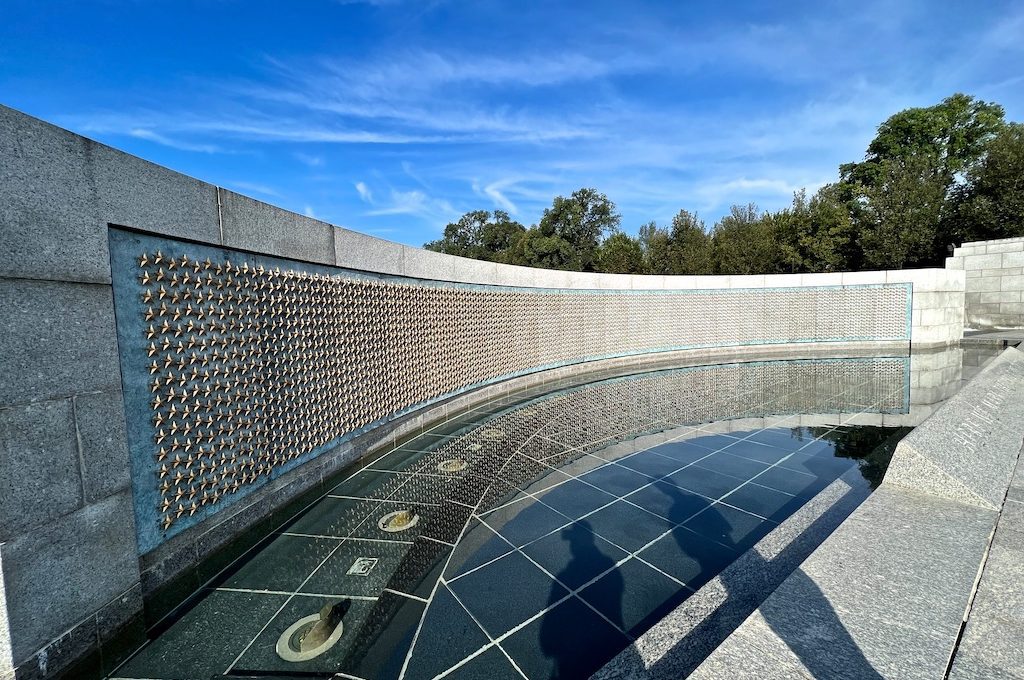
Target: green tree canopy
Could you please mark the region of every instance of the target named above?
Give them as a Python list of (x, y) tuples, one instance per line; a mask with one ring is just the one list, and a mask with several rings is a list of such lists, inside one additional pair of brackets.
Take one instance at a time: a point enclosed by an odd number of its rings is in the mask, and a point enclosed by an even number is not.
[(788, 271), (780, 242), (777, 237), (775, 225), (772, 220), (762, 218), (755, 204), (751, 203), (745, 206), (732, 205), (731, 212), (715, 225), (712, 235), (717, 273), (744, 274), (782, 273)]
[(447, 225), (442, 238), (425, 244), (424, 248), (448, 254), (479, 259), (507, 262), (511, 251), (517, 240), (525, 234), (526, 230), (523, 225), (511, 219), (507, 212), (499, 210), (494, 211), (493, 215), (489, 211), (479, 210), (465, 213), (458, 221)]
[(1004, 127), (988, 146), (987, 153), (983, 160), (968, 171), (965, 184), (954, 193), (945, 231), (956, 242), (1005, 238), (1024, 235), (1024, 124), (1012, 123)]
[(622, 232), (617, 232), (605, 239), (598, 248), (597, 262), (599, 271), (609, 273), (638, 274), (644, 272), (644, 255), (639, 241)]
[(997, 104), (984, 102), (958, 92), (935, 106), (911, 108), (898, 112), (881, 124), (875, 137), (869, 145), (863, 161), (840, 165), (841, 181), (867, 187), (876, 186), (890, 177), (891, 168), (886, 168), (885, 163), (918, 156), (925, 156), (935, 164), (932, 174), (943, 173), (951, 183), (955, 176), (969, 168), (983, 157), (986, 146), (1004, 124), (1004, 109)]
[(568, 197), (557, 196), (550, 208), (545, 209), (538, 228), (544, 238), (557, 238), (569, 244), (575, 252), (563, 268), (585, 271), (594, 271), (596, 265), (597, 249), (604, 237), (618, 231), (621, 219), (616, 210), (615, 204), (604, 195), (591, 188), (581, 188)]

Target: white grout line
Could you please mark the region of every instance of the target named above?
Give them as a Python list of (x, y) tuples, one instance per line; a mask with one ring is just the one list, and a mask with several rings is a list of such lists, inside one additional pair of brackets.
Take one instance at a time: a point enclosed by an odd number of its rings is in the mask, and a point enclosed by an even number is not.
[(383, 588), (381, 592), (386, 592), (407, 598), (425, 603), (429, 603), (429, 600), (425, 598), (409, 593), (407, 593), (389, 588)]
[[(409, 478), (389, 493), (385, 498), (377, 499), (363, 499), (360, 497), (351, 497), (329, 494), (327, 495), (332, 497), (349, 498), (363, 500), (371, 500), (381, 502), (400, 502), (389, 500), (403, 487), (418, 474), (424, 477), (438, 477), (447, 478), (446, 476), (440, 475), (434, 475), (422, 472), (417, 472), (411, 473), (378, 469), (368, 466), (355, 471), (339, 483), (339, 485), (350, 480), (358, 474), (365, 471), (371, 471), (405, 475)], [(547, 457), (547, 458), (540, 460), (532, 458), (521, 453), (522, 448), (535, 437), (540, 436), (548, 440), (548, 438), (539, 434), (555, 419), (553, 417), (545, 422), (538, 430), (528, 437), (520, 447), (506, 461), (499, 470), (503, 469), (514, 458), (515, 454), (520, 454), (525, 458), (546, 467), (551, 471), (547, 474), (554, 472), (558, 472), (562, 474), (568, 474), (563, 471), (556, 468), (544, 462), (556, 456), (563, 456), (567, 453), (571, 453), (573, 451), (580, 450), (590, 444), (586, 444), (579, 447), (567, 447), (565, 451)], [(569, 474), (565, 480), (541, 489), (540, 492), (546, 492), (559, 485), (569, 481), (572, 479), (576, 479), (603, 492), (607, 493), (606, 491), (590, 483), (581, 477), (595, 470), (605, 466), (615, 464), (624, 459), (643, 452), (644, 451), (635, 452), (613, 460), (607, 460), (595, 455), (591, 452), (581, 451), (584, 455), (592, 456), (603, 461), (601, 465), (578, 476)], [(270, 624), (296, 595), (301, 595), (297, 592), (293, 592), (281, 607), (267, 622), (257, 634), (234, 660), (225, 672), (229, 672), (234, 666), (248, 650), (255, 641), (264, 631)], [(658, 446), (676, 441), (687, 434), (691, 434), (694, 430), (707, 432), (708, 435), (722, 435), (736, 439), (739, 441), (748, 439), (754, 435), (749, 434), (745, 437), (739, 438), (732, 436), (731, 433), (711, 432), (699, 425), (695, 426), (691, 424), (682, 424), (678, 426), (688, 428), (688, 432), (680, 435), (678, 437), (664, 441), (659, 443)], [(650, 512), (638, 505), (629, 501), (625, 496), (615, 496), (614, 494), (610, 494), (616, 499), (607, 504), (588, 513), (579, 518), (574, 519), (567, 524), (532, 541), (531, 543), (541, 539), (549, 535), (558, 531), (579, 519), (583, 519), (588, 516), (597, 512), (620, 500), (636, 507), (646, 512)], [(749, 483), (757, 485), (753, 480), (771, 468), (777, 466), (782, 462), (789, 459), (796, 451), (790, 453), (775, 463), (769, 466), (742, 484), (717, 499), (712, 505), (716, 503), (730, 507), (727, 503), (723, 503), (721, 499), (734, 492), (742, 486)], [(708, 454), (689, 463), (668, 474), (656, 478), (652, 478), (652, 481), (637, 489), (635, 489), (628, 494), (626, 496), (633, 494), (650, 485), (698, 462), (718, 451), (710, 451)], [(400, 677), (404, 677), (410, 659), (414, 648), (426, 614), (426, 608), (416, 631), (412, 645), (411, 645), (402, 668)], [(341, 540), (338, 546), (334, 547), (327, 556), (307, 577), (299, 587), (301, 588), (324, 565), (343, 544), (345, 540)], [(471, 427), (467, 432), (459, 435), (438, 435), (430, 434), (429, 430), (421, 433), (417, 436), (429, 435), (442, 441), (447, 440), (453, 440), (459, 437), (464, 436), (475, 429)], [(878, 402), (868, 405), (862, 410), (853, 414), (849, 417), (845, 418), (840, 415), (840, 425), (833, 427), (832, 431), (839, 427), (843, 426), (859, 414), (867, 412), (873, 406), (877, 406)], [(492, 402), (486, 402), (474, 409), (471, 409), (460, 416), (465, 415), (477, 410), (482, 410), (496, 404), (503, 399), (511, 398), (508, 394), (495, 398)], [(498, 646), (517, 670), (521, 673), (522, 672), (511, 658), (500, 646), (499, 642), (506, 637), (528, 623), (528, 621), (522, 624), (518, 627), (500, 637), (494, 644)], [(779, 427), (788, 420), (797, 418), (797, 414), (793, 414), (774, 421), (771, 427), (765, 426), (757, 431), (764, 431), (770, 429), (774, 429)], [(526, 404), (539, 397), (544, 397), (543, 392), (536, 395), (528, 395), (524, 394), (522, 400), (518, 402), (510, 402), (508, 406), (510, 409), (520, 404)], [(564, 517), (568, 516), (543, 502), (541, 499), (534, 494), (524, 490), (521, 492), (527, 495), (525, 497), (532, 498), (537, 502), (545, 506)], [(443, 569), (442, 570), (442, 575), (435, 584), (430, 598), (432, 598), (437, 589), (439, 583), (441, 583), (444, 579), (443, 575), (447, 568), (455, 551), (449, 552), (449, 554)], [(513, 546), (514, 551), (519, 552), (525, 557), (533, 563), (545, 573), (550, 574), (527, 555), (521, 551), (519, 547)], [(660, 536), (639, 549), (637, 553), (643, 550), (670, 533), (673, 530), (671, 529), (665, 532)], [(660, 572), (664, 574), (661, 570), (657, 568), (638, 557), (633, 553), (626, 551), (629, 555), (625, 560), (635, 558)], [(400, 448), (401, 447), (395, 447), (376, 458), (374, 462), (380, 461)], [(458, 542), (464, 534), (469, 523), (467, 519), (456, 541)], [(367, 516), (354, 527), (353, 532), (366, 523), (370, 516)], [(490, 414), (485, 414), (487, 419), (492, 419), (492, 417), (502, 415), (500, 410)], [(312, 502), (303, 512), (304, 513), (321, 501), (322, 497)], [(340, 537), (333, 537), (309, 535), (305, 536), (316, 538), (327, 538), (336, 540), (340, 540)], [(303, 534), (292, 532), (284, 532), (284, 535), (304, 536)], [(699, 513), (693, 515), (682, 522), (675, 525), (673, 529), (681, 525)], [(840, 394), (844, 393), (861, 386), (869, 381), (863, 383), (852, 387)], [(478, 569), (485, 565), (478, 566), (469, 572), (459, 575), (458, 578)], [(481, 519), (481, 523), (488, 527), (490, 530), (494, 531), (494, 529)], [(612, 439), (617, 443), (626, 440), (621, 440), (616, 437)], [(813, 441), (796, 450), (798, 451), (810, 445)], [(613, 545), (617, 545), (612, 541), (608, 541), (608, 539), (601, 537), (602, 539), (607, 541)], [(893, 392), (893, 394), (902, 393), (902, 389)], [(546, 611), (560, 603), (552, 604)], [(742, 511), (755, 516), (757, 515), (748, 511)], [(396, 543), (408, 543), (403, 541), (393, 541)], [(446, 545), (453, 545), (441, 541), (437, 541)], [(440, 422), (435, 428), (445, 424)], [(761, 444), (761, 442), (750, 440), (754, 443)], [(479, 502), (476, 507), (478, 513), (479, 511)], [(500, 506), (491, 510), (495, 510), (505, 506)], [(358, 540), (375, 540), (373, 539), (355, 539)], [(424, 601), (429, 605), (430, 599)], [(549, 440), (557, 444), (557, 440)], [(581, 597), (580, 600), (589, 605)], [(256, 592), (271, 592), (269, 591), (253, 591)], [(603, 617), (597, 610), (593, 610), (597, 613)], [(672, 578), (669, 574), (665, 574), (667, 577)], [(649, 513), (659, 517), (656, 513)], [(601, 439), (600, 442), (606, 441), (606, 439)], [(623, 466), (619, 466), (625, 469), (630, 469)], [(357, 538), (350, 535), (348, 538)], [(536, 616), (544, 615), (542, 612)], [(591, 582), (589, 582), (582, 587), (585, 587)], [(508, 540), (501, 536), (502, 540)], [(530, 618), (531, 621), (537, 617)], [(600, 534), (595, 533), (595, 535), (600, 536)], [(503, 505), (508, 505), (511, 503), (507, 503)], [(280, 593), (284, 595), (289, 593)], [(699, 512), (703, 512), (705, 508)], [(489, 564), (495, 560), (493, 560), (487, 564)], [(577, 591), (573, 591), (573, 595)], [(433, 504), (425, 504), (428, 505), (435, 505)], [(563, 598), (563, 601), (568, 598)], [(651, 475), (644, 475), (649, 477)], [(621, 548), (622, 546), (615, 546)], [(416, 599), (423, 599), (414, 597)], [(652, 452), (656, 454), (658, 452)], [(736, 510), (742, 510), (738, 508)], [(621, 564), (624, 560), (618, 564)], [(677, 582), (679, 581), (673, 578)]]
[(386, 543), (412, 545), (414, 541), (407, 541), (392, 539), (366, 538), (362, 537), (350, 536), (343, 537), (335, 536), (290, 532), (283, 532), (279, 535), (286, 536), (319, 539), (327, 539), (339, 541), (356, 541)]
[(370, 501), (378, 503), (396, 503), (413, 504), (419, 506), (439, 507), (441, 504), (415, 501), (392, 500), (390, 496), (383, 499), (361, 496), (342, 495), (338, 494), (328, 493), (324, 498), (347, 500)]
[(243, 593), (265, 595), (281, 595), (307, 597), (334, 598), (345, 598), (354, 600), (371, 601), (375, 601), (379, 598), (375, 596), (364, 596), (345, 594), (317, 593), (295, 593), (288, 591), (260, 590), (229, 587), (219, 587), (213, 590), (217, 592), (228, 592)]
[[(496, 646), (516, 670), (524, 678), (528, 678), (516, 662), (501, 645), (496, 643), (494, 639), (477, 618), (462, 601), (454, 591), (444, 583), (443, 574), (440, 580), (444, 585), (445, 589), (453, 598), (473, 621), (487, 638), (491, 646)], [(445, 672), (446, 675), (450, 670)]]

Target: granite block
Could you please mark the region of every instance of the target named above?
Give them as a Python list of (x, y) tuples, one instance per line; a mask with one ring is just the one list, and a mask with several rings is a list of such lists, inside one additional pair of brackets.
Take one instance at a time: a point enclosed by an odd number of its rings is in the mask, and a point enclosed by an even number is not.
[(973, 255), (968, 258), (966, 263), (968, 267), (976, 269), (996, 269), (1002, 266), (1002, 255), (997, 253), (991, 254), (985, 254)]
[[(970, 614), (971, 619), (978, 617), (996, 619), (1012, 623), (1024, 630), (1024, 546), (1012, 547), (1005, 544), (1012, 541), (1003, 540), (1001, 545), (997, 537), (997, 542), (991, 547)], [(997, 536), (1003, 532), (1001, 526)]]
[[(1007, 251), (1002, 253), (1001, 267), (1005, 269), (1019, 267), (1024, 267), (1024, 250), (1020, 249), (1022, 244), (1006, 244), (1001, 247), (1006, 248), (1013, 247), (1016, 252), (1011, 252)], [(993, 249), (1000, 248), (1000, 246), (995, 245), (989, 247), (991, 252), (1001, 252)]]
[(82, 488), (71, 400), (59, 400), (0, 409), (0, 542), (8, 540), (76, 509), (82, 504)]
[(1017, 398), (1024, 381), (1024, 353), (1009, 347), (939, 409), (935, 417), (922, 424), (901, 441), (896, 450), (885, 477), (886, 483), (995, 510), (999, 510), (1013, 472), (1024, 431), (1024, 401)]
[[(104, 228), (109, 223), (151, 231), (167, 236), (190, 239), (215, 244), (221, 244), (220, 219), (218, 212), (216, 187), (134, 156), (100, 144), (95, 144), (92, 157), (100, 220)], [(102, 233), (106, 239), (106, 228)]]
[(67, 625), (37, 651), (19, 662), (16, 673), (17, 680), (51, 680), (56, 677), (74, 679), (99, 677), (103, 671), (98, 650), (98, 640), (95, 617), (91, 616), (75, 624)]
[(0, 374), (0, 407), (69, 396), (74, 394), (120, 389), (120, 376), (111, 291), (110, 286), (46, 281), (0, 279), (0, 306), (4, 311), (4, 321), (0, 326), (0, 364), (5, 368)]
[(403, 274), (408, 277), (446, 281), (456, 280), (455, 275), (457, 264), (461, 262), (463, 258), (459, 258), (441, 253), (410, 247), (404, 247), (403, 262)]
[(141, 647), (147, 639), (140, 583), (136, 585), (107, 604), (96, 613), (96, 624), (101, 664), (103, 673), (110, 673), (133, 652)]
[(941, 677), (952, 650), (994, 518), (991, 511), (890, 488), (883, 484), (798, 570), (794, 572), (724, 644), (714, 651), (691, 678), (741, 677), (750, 659), (770, 658), (772, 662), (759, 669), (760, 678), (827, 677), (837, 668), (845, 669), (846, 677)]
[(1024, 251), (1024, 243), (1019, 239), (1008, 239), (1004, 242), (996, 241), (986, 246), (987, 253), (1008, 253)]
[(224, 245), (274, 256), (289, 258), (316, 263), (334, 265), (336, 257), (334, 239), (336, 228), (327, 223), (279, 208), (224, 189), (219, 189), (220, 195)]
[(121, 390), (110, 392), (95, 393), (79, 395), (73, 399), (78, 442), (80, 448), (82, 481), (86, 504), (129, 488), (130, 483), (130, 469), (125, 426), (124, 405)]
[(400, 244), (341, 228), (335, 228), (334, 233), (335, 255), (335, 264), (339, 267), (397, 275), (403, 275), (404, 269), (405, 247)]
[(1024, 629), (1018, 625), (986, 617), (972, 616), (968, 622), (948, 676), (950, 680), (1019, 680), (1024, 674), (1024, 647), (1020, 644), (1024, 636)]
[[(1011, 276), (1004, 276), (995, 280), (999, 282), (999, 286), (998, 290), (1005, 291), (1017, 291), (1024, 290), (1024, 275), (1015, 275)], [(986, 279), (982, 279), (984, 282)]]
[(27, 658), (69, 629), (69, 623), (83, 620), (139, 582), (131, 497), (125, 492), (66, 515), (39, 530), (24, 534), (2, 545), (4, 578), (8, 592), (18, 594), (8, 601), (8, 613), (13, 634), (13, 654), (16, 661)]
[(107, 245), (106, 226), (101, 217), (94, 174), (93, 156), (98, 145), (94, 142), (6, 107), (0, 105), (0, 272), (2, 276), (104, 283), (110, 283), (110, 269)]

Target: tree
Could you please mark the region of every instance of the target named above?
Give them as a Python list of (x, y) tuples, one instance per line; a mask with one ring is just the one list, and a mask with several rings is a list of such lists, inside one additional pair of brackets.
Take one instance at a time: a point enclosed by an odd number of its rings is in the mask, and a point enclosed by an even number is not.
[(888, 160), (880, 165), (876, 184), (864, 190), (865, 205), (858, 218), (861, 224), (859, 239), (865, 266), (875, 269), (893, 269), (928, 266), (935, 264), (938, 227), (946, 196), (947, 184), (944, 172), (929, 155), (920, 154), (903, 158)]
[(552, 269), (575, 269), (578, 261), (578, 254), (574, 246), (566, 240), (556, 235), (545, 235), (537, 226), (530, 228), (516, 244), (511, 254), (510, 263), (519, 265)]
[(958, 242), (1007, 238), (1024, 235), (1024, 125), (1010, 122), (989, 144), (984, 159), (968, 171), (965, 184), (954, 192), (948, 218), (943, 231), (950, 241)]
[(712, 238), (707, 232), (704, 222), (700, 220), (696, 214), (681, 209), (673, 218), (670, 234), (669, 259), (669, 274), (710, 274), (716, 271)]
[(644, 271), (648, 274), (665, 274), (670, 272), (670, 248), (671, 242), (668, 230), (658, 226), (656, 222), (652, 221), (639, 227), (638, 238), (644, 258)]
[(851, 270), (860, 260), (851, 217), (836, 184), (823, 186), (808, 202), (805, 189), (796, 192), (791, 206), (764, 217), (772, 222), (776, 238), (779, 244), (782, 268), (791, 272), (818, 272)]
[(562, 268), (584, 271), (593, 271), (595, 267), (598, 247), (604, 237), (618, 231), (621, 218), (617, 212), (615, 204), (604, 195), (591, 188), (581, 188), (568, 197), (557, 196), (554, 200), (551, 208), (545, 209), (538, 228), (544, 238), (558, 238), (570, 245), (575, 252)]
[(966, 171), (983, 157), (987, 143), (997, 134), (1004, 124), (1004, 109), (997, 104), (984, 102), (963, 94), (957, 93), (930, 107), (906, 109), (895, 114), (881, 124), (862, 162), (840, 165), (841, 181), (866, 187), (877, 186), (885, 177), (885, 162), (923, 155), (935, 162), (934, 173), (944, 173), (950, 182), (959, 173)]
[(775, 233), (775, 226), (769, 218), (760, 215), (755, 204), (751, 203), (746, 206), (732, 206), (729, 214), (715, 225), (712, 235), (717, 272), (724, 274), (756, 274), (779, 273), (786, 271), (783, 261), (783, 253)]
[[(957, 186), (984, 157), (988, 145), (1004, 126), (1002, 107), (961, 94), (954, 95), (931, 107), (906, 109), (892, 116), (879, 126), (878, 133), (869, 146), (863, 162), (840, 165), (841, 184), (849, 197), (848, 208), (857, 230), (866, 266), (941, 266), (950, 236), (939, 226), (946, 213), (946, 202)], [(901, 204), (896, 201), (918, 201), (911, 204)]]
[(423, 248), (448, 254), (485, 260), (506, 261), (513, 245), (526, 231), (524, 226), (512, 220), (506, 211), (496, 210), (492, 215), (489, 211), (479, 210), (465, 213), (458, 221), (447, 225), (442, 238), (425, 244)]
[(644, 259), (643, 252), (639, 241), (622, 232), (618, 232), (605, 239), (598, 248), (597, 262), (599, 271), (609, 273), (633, 274), (644, 273)]

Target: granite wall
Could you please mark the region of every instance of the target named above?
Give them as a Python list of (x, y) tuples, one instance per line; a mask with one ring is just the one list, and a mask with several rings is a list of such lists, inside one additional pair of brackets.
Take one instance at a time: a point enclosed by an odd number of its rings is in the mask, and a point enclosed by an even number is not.
[(953, 256), (946, 260), (947, 269), (965, 271), (966, 326), (977, 329), (1012, 328), (1024, 328), (1024, 237), (988, 241), (968, 242), (955, 249)]
[[(827, 319), (829, 307), (778, 309), (765, 303), (770, 290), (805, 287), (836, 290), (838, 295), (863, 294), (862, 312), (868, 320), (878, 312), (874, 292), (903, 287), (911, 294), (909, 337), (898, 340), (905, 346), (943, 346), (958, 341), (962, 330), (964, 272), (929, 270), (806, 275), (683, 277), (607, 275), (538, 270), (450, 257), (377, 239), (291, 213), (149, 163), (7, 108), (0, 107), (0, 308), (6, 310), (0, 332), (0, 568), (0, 677), (49, 677), (76, 662), (81, 673), (110, 670), (125, 646), (143, 634), (143, 600), (185, 573), (196, 586), (203, 575), (192, 567), (256, 521), (270, 517), (288, 500), (314, 488), (338, 468), (371, 450), (417, 431), (429, 415), (416, 411), (377, 426), (272, 480), (254, 495), (145, 553), (137, 540), (129, 450), (110, 252), (111, 224), (158, 236), (320, 266), (419, 280), (427, 285), (464, 284), (564, 291), (673, 292), (751, 290), (752, 309), (736, 307), (737, 325), (749, 317), (779, 314)], [(509, 388), (507, 380), (433, 405), (434, 417)], [(785, 331), (775, 348), (787, 349)], [(831, 336), (833, 344), (856, 339)], [(573, 371), (571, 364), (553, 371)]]

